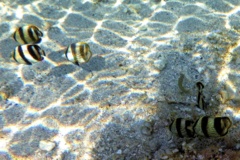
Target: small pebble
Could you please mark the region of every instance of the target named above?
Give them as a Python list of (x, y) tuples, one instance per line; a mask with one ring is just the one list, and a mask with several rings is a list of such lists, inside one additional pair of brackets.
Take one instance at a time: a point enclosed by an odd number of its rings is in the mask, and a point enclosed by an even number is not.
[(168, 156), (162, 156), (161, 159), (166, 160), (164, 159), (168, 159)]
[(172, 153), (176, 153), (180, 151), (178, 149), (174, 149), (173, 151), (172, 149)]
[(216, 66), (214, 65), (208, 65), (207, 67), (210, 69), (215, 70), (216, 68)]
[(7, 100), (9, 98), (12, 91), (10, 87), (8, 86), (7, 86), (3, 85), (5, 86), (0, 86), (0, 101), (5, 100)]
[(205, 67), (198, 67), (197, 70), (200, 74), (201, 73), (205, 70)]
[(159, 70), (160, 70), (160, 71), (164, 69), (166, 65), (166, 61), (162, 59), (163, 60), (158, 60), (154, 62), (154, 67)]
[(43, 141), (45, 140), (41, 141), (40, 140), (39, 147), (40, 149), (46, 151), (50, 151), (57, 145), (53, 142), (49, 141)]
[(198, 154), (197, 159), (202, 160), (204, 159), (204, 156), (203, 155), (199, 155)]
[(143, 126), (141, 128), (141, 132), (143, 135), (150, 136), (151, 135), (153, 131), (153, 127), (151, 123), (149, 122), (144, 122)]
[(166, 149), (165, 152), (168, 156), (169, 155), (173, 153), (172, 152), (170, 149)]
[(120, 149), (115, 153), (118, 154), (122, 154), (122, 150)]
[(234, 121), (239, 122), (240, 120), (240, 114), (235, 114), (235, 116), (233, 116)]
[(237, 143), (235, 148), (238, 150), (240, 149), (240, 143), (238, 143), (238, 145)]
[(0, 101), (3, 100), (5, 100), (9, 98), (9, 94), (5, 92), (1, 91), (0, 92)]

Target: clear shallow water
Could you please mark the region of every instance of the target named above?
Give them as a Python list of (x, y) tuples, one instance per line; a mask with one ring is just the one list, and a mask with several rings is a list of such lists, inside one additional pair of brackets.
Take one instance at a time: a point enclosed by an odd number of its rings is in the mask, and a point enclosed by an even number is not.
[[(226, 156), (237, 155), (239, 143), (239, 108), (239, 101), (238, 97), (239, 89), (238, 75), (239, 71), (239, 9), (237, 1), (222, 1), (217, 3), (210, 1), (109, 1), (94, 3), (87, 1), (34, 1), (0, 2), (1, 15), (0, 34), (0, 84), (2, 93), (9, 94), (8, 100), (1, 100), (0, 122), (1, 132), (0, 147), (2, 159), (44, 159), (112, 159), (116, 158), (135, 159), (145, 158), (156, 159), (166, 156), (175, 158), (181, 156), (188, 158), (205, 156), (205, 145), (214, 150), (214, 154), (220, 154), (219, 149), (224, 150)], [(191, 140), (184, 145), (185, 140), (172, 136), (167, 127), (172, 119), (179, 117), (195, 119), (206, 114), (214, 116), (230, 116), (234, 125), (222, 143), (215, 139), (207, 139), (203, 142), (197, 138)], [(9, 58), (10, 54), (18, 44), (10, 37), (16, 28), (26, 24), (33, 24), (39, 27), (44, 34), (43, 40), (39, 45), (47, 54), (43, 61), (30, 66), (18, 64)], [(93, 57), (88, 63), (77, 66), (62, 57), (68, 45), (82, 40), (89, 44), (93, 53)], [(210, 108), (205, 112), (193, 107), (196, 103), (197, 90), (195, 84), (200, 80), (205, 84), (204, 93)], [(190, 93), (182, 93), (178, 86), (178, 78), (184, 73), (183, 86), (190, 90)], [(56, 146), (50, 151), (44, 151), (40, 144), (43, 140)], [(181, 149), (185, 152), (171, 153)]]

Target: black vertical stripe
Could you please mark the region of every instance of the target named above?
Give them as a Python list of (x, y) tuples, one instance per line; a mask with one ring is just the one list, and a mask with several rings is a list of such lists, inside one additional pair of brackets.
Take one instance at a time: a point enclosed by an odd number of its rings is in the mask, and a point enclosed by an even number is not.
[(205, 110), (206, 106), (206, 104), (204, 100), (204, 96), (202, 94), (201, 98), (202, 104), (201, 102), (202, 106), (202, 109)]
[(224, 120), (220, 117), (218, 117), (214, 119), (214, 128), (219, 135), (221, 136), (225, 135), (226, 133), (224, 135), (223, 131), (224, 128), (221, 128), (225, 126), (222, 126), (221, 121)]
[(195, 134), (196, 130), (195, 128), (198, 123), (199, 119), (196, 119), (198, 120), (194, 123), (193, 128)]
[(38, 50), (35, 50), (37, 49), (33, 46), (35, 45), (29, 45), (28, 44), (27, 49), (29, 53), (32, 57), (34, 59), (38, 61), (40, 61), (39, 56)]
[(23, 51), (21, 46), (18, 46), (18, 52), (22, 59), (24, 60), (26, 64), (31, 65), (32, 63), (28, 61), (24, 55)]
[(172, 127), (174, 123), (174, 120), (169, 126), (169, 130), (172, 131)]
[(181, 128), (182, 128), (181, 124), (182, 118), (177, 118), (176, 121), (176, 126), (177, 132), (180, 138), (181, 136), (183, 139), (183, 136), (181, 132)]
[(206, 104), (204, 100), (204, 96), (202, 94), (202, 109), (206, 110), (204, 109), (206, 109)]
[[(198, 107), (204, 110), (205, 108), (205, 104), (204, 97), (200, 92), (198, 95)], [(200, 104), (200, 102), (201, 102), (201, 103)]]
[(187, 127), (190, 127), (192, 125), (192, 121), (188, 120), (186, 120), (185, 123), (185, 129), (187, 133), (188, 136), (191, 137), (193, 136), (193, 132)]
[(24, 31), (22, 27), (20, 27), (18, 31), (19, 31), (20, 38), (24, 41), (25, 44), (27, 44), (27, 42), (24, 36)]
[(43, 34), (35, 25), (34, 27), (34, 31), (38, 38), (35, 42), (36, 43), (40, 43), (41, 42), (41, 38), (43, 35)]
[(15, 31), (13, 35), (14, 40), (17, 41), (16, 37), (17, 31)]
[(205, 108), (205, 106), (204, 95), (202, 94), (204, 86), (201, 82), (197, 82), (198, 91), (198, 95), (197, 99), (198, 105), (199, 108), (204, 110)]
[(85, 49), (85, 44), (81, 44), (79, 47), (80, 54), (83, 59), (85, 60), (86, 55), (85, 57), (86, 54), (85, 51), (84, 47)]
[(38, 40), (36, 38), (35, 40), (34, 34), (36, 34), (35, 28), (34, 28), (31, 26), (27, 28), (27, 31), (28, 35), (31, 39), (31, 40), (35, 42), (36, 41)]
[(198, 92), (198, 96), (197, 100), (198, 104), (197, 103), (198, 108), (201, 108), (200, 104), (200, 100), (201, 94), (202, 93)]
[(39, 61), (43, 60), (42, 59), (40, 52), (41, 52), (41, 48), (39, 46), (35, 45), (31, 45), (27, 46), (28, 48), (29, 53), (30, 53), (33, 58)]
[(67, 54), (70, 48), (69, 46), (66, 50), (65, 55), (68, 60), (69, 60), (68, 55), (69, 54)]
[(17, 62), (18, 62), (16, 58), (16, 48), (13, 53), (13, 59)]
[(74, 60), (74, 63), (78, 65), (79, 65), (78, 60), (77, 62), (76, 53), (77, 55), (76, 50), (76, 44), (74, 43), (75, 44), (71, 44), (71, 48)]
[(209, 137), (208, 130), (207, 132), (208, 127), (208, 123), (209, 117), (205, 116), (206, 117), (202, 117), (201, 122), (201, 127), (202, 131), (205, 136), (205, 137)]
[(37, 28), (36, 27), (36, 32), (38, 36), (38, 37), (42, 37), (43, 35), (43, 33)]
[(201, 82), (197, 82), (197, 86), (200, 93), (202, 93), (204, 86)]
[(37, 45), (33, 45), (35, 49), (36, 49), (41, 60), (43, 59), (42, 55), (46, 56), (44, 50), (43, 50)]

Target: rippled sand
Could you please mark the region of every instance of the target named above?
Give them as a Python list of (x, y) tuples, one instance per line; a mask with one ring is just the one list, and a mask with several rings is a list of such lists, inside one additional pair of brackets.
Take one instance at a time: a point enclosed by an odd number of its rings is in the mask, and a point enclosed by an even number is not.
[[(240, 0), (222, 0), (218, 1), (204, 0), (181, 0), (177, 1), (143, 0), (71, 0), (67, 1), (53, 0), (9, 0), (1, 0), (0, 5), (0, 128), (0, 159), (64, 159), (68, 160), (109, 159), (180, 159), (205, 159), (209, 158), (232, 159), (240, 157), (240, 130), (239, 126), (240, 118), (239, 108), (240, 104), (239, 92), (240, 86), (239, 76), (240, 72), (240, 43), (239, 39), (240, 29)], [(202, 115), (221, 116), (229, 116), (233, 122), (233, 126), (227, 136), (221, 139), (212, 138), (204, 138), (182, 139), (172, 135), (167, 127), (173, 119), (181, 117), (195, 120)], [(16, 28), (28, 24), (33, 24), (39, 27), (44, 34), (43, 41), (39, 44), (46, 53), (44, 61), (29, 66), (18, 64), (9, 57), (14, 48), (19, 44), (10, 37)], [(80, 41), (86, 42), (90, 45), (93, 56), (88, 63), (77, 66), (62, 57), (68, 45)], [(205, 100), (208, 104), (208, 108), (205, 112), (196, 107), (197, 91), (196, 84), (200, 80), (205, 86), (204, 90)], [(191, 92), (185, 93), (178, 86), (179, 75), (184, 75), (182, 86)], [(47, 145), (53, 146), (48, 150)]]

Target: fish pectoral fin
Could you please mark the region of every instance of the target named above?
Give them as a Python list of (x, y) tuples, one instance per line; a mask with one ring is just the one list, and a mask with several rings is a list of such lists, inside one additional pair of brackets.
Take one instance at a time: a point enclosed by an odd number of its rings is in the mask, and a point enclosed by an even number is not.
[(14, 52), (11, 52), (10, 56), (8, 57), (11, 59), (13, 59)]

